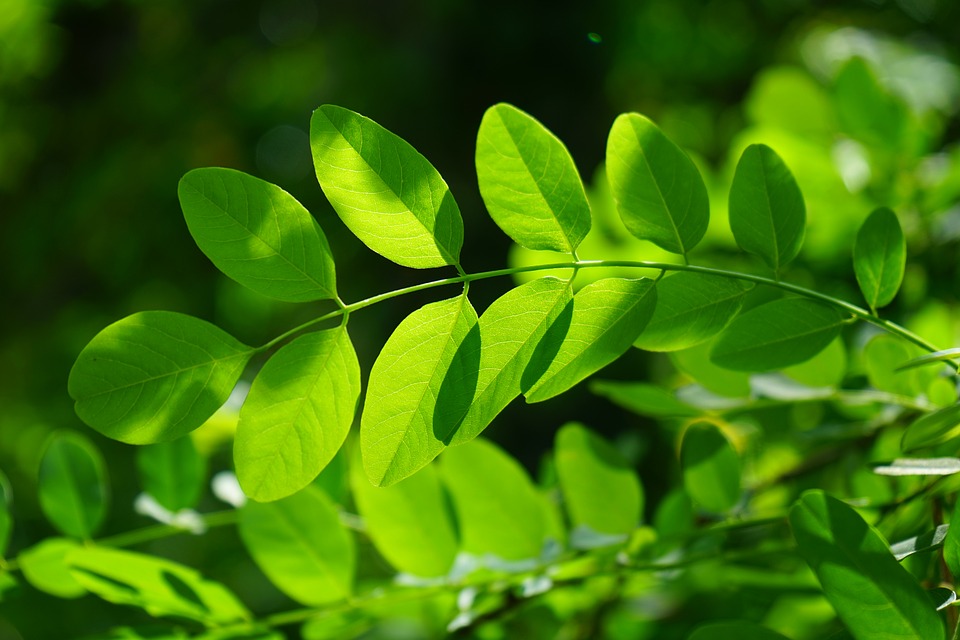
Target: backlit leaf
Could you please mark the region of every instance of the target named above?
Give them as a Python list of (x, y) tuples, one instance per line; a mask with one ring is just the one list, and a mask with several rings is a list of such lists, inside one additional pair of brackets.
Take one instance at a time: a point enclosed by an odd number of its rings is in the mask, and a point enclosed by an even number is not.
[(98, 530), (106, 514), (108, 494), (108, 484), (103, 459), (98, 450), (84, 437), (79, 434), (70, 432), (57, 432), (50, 440), (41, 459), (38, 482), (39, 501), (44, 514), (55, 527), (68, 536), (85, 539), (89, 538)]
[(201, 495), (206, 479), (206, 460), (199, 453), (191, 437), (184, 436), (176, 440), (145, 446), (138, 449), (136, 460), (142, 487), (150, 495), (161, 505), (172, 512), (195, 507)]
[(689, 426), (684, 433), (680, 455), (681, 464), (685, 489), (692, 499), (710, 511), (719, 512), (728, 511), (739, 502), (741, 490), (741, 473), (739, 456), (722, 431), (714, 425), (703, 422), (698, 422)]
[(923, 415), (908, 426), (902, 437), (901, 448), (906, 453), (922, 448), (935, 446), (960, 435), (960, 404), (955, 404)]
[(90, 426), (107, 436), (131, 444), (144, 444), (175, 439), (197, 428), (226, 401), (254, 351), (212, 324), (190, 316), (166, 311), (148, 311), (134, 314), (110, 325), (97, 334), (79, 355), (70, 373), (68, 390), (74, 400), (77, 415)]
[(750, 378), (748, 373), (733, 371), (717, 366), (709, 356), (718, 338), (714, 338), (709, 341), (687, 349), (670, 353), (670, 358), (677, 369), (691, 378), (710, 393), (717, 394), (726, 398), (741, 398), (751, 395)]
[(311, 121), (311, 146), (317, 178), (326, 196), (347, 227), (372, 250), (401, 265), (417, 268), (437, 267), (457, 264), (463, 240), (463, 224), (459, 209), (447, 185), (433, 166), (409, 144), (370, 119), (341, 107), (325, 105), (314, 111)]
[(861, 227), (857, 235), (853, 250), (853, 258), (855, 274), (861, 290), (870, 308), (875, 310), (889, 304), (897, 294), (904, 275), (906, 259), (906, 241), (896, 214), (888, 208), (880, 208), (871, 213)]
[(234, 446), (234, 457), (238, 479), (247, 496), (260, 501), (275, 500), (292, 494), (309, 484), (332, 459), (343, 443), (353, 421), (361, 389), (359, 363), (345, 326), (306, 334), (286, 345), (270, 358), (255, 378), (241, 411)]
[(476, 165), (480, 191), (490, 215), (501, 229), (517, 243), (527, 248), (573, 253), (591, 227), (590, 211), (583, 185), (572, 158), (562, 142), (534, 118), (509, 104), (500, 103), (487, 110), (480, 125), (476, 151)]
[(67, 555), (75, 549), (81, 548), (80, 544), (73, 540), (55, 537), (46, 539), (22, 552), (18, 557), (21, 569), (26, 580), (36, 588), (57, 597), (69, 599), (78, 598), (86, 594), (86, 590), (71, 574), (66, 561)]
[(222, 168), (203, 168), (190, 171), (180, 181), (178, 191), (181, 206), (190, 232), (198, 246), (220, 271), (241, 284), (262, 295), (290, 302), (303, 302), (336, 297), (335, 268), (330, 248), (323, 232), (316, 221), (304, 207), (285, 191), (274, 185), (239, 171)]

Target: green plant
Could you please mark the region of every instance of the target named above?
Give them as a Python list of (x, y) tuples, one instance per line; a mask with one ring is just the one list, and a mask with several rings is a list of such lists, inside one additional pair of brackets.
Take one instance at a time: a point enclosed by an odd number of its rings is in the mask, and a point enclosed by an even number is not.
[[(955, 627), (953, 576), (960, 572), (960, 534), (946, 525), (956, 493), (958, 414), (953, 350), (940, 350), (923, 337), (877, 314), (894, 299), (904, 276), (907, 250), (898, 217), (880, 208), (863, 223), (853, 248), (853, 267), (868, 308), (784, 279), (804, 240), (806, 213), (803, 196), (786, 163), (767, 145), (750, 145), (740, 158), (729, 191), (729, 224), (738, 247), (758, 260), (739, 270), (692, 263), (709, 226), (709, 193), (694, 162), (643, 115), (622, 114), (609, 133), (606, 163), (611, 199), (628, 232), (677, 257), (678, 261), (584, 260), (576, 252), (591, 230), (591, 202), (565, 146), (533, 117), (503, 103), (488, 110), (480, 126), (475, 157), (480, 190), (492, 219), (518, 246), (564, 254), (560, 261), (469, 274), (460, 263), (464, 224), (451, 191), (432, 165), (404, 141), (363, 116), (336, 106), (320, 106), (311, 120), (311, 144), (319, 184), (346, 226), (372, 250), (406, 268), (454, 268), (458, 274), (347, 303), (339, 295), (332, 250), (315, 218), (282, 189), (236, 170), (214, 168), (192, 170), (180, 182), (179, 195), (187, 225), (198, 246), (224, 274), (264, 296), (295, 303), (326, 301), (332, 309), (255, 348), (203, 320), (167, 311), (138, 312), (103, 329), (79, 355), (68, 382), (79, 418), (110, 439), (143, 446), (136, 456), (145, 494), (139, 507), (165, 524), (94, 540), (106, 512), (108, 474), (97, 450), (80, 434), (59, 434), (48, 444), (40, 469), (40, 506), (65, 537), (45, 540), (0, 563), (0, 580), (9, 585), (18, 569), (31, 585), (60, 597), (95, 596), (170, 620), (158, 630), (112, 629), (100, 638), (278, 638), (298, 625), (304, 638), (389, 636), (388, 623), (416, 616), (425, 635), (451, 633), (474, 637), (639, 637), (653, 633), (677, 602), (671, 591), (721, 579), (733, 589), (761, 588), (754, 611), (738, 609), (741, 619), (697, 627), (690, 638), (784, 637), (756, 622), (780, 595), (804, 596), (821, 633), (932, 639)], [(658, 423), (678, 444), (677, 482), (650, 510), (637, 471), (621, 450), (582, 424), (565, 424), (538, 484), (509, 454), (479, 436), (516, 397), (538, 403), (565, 393), (634, 347), (671, 354), (676, 367), (697, 383), (679, 390), (674, 382), (592, 381), (592, 391)], [(122, 547), (233, 524), (251, 557), (274, 586), (304, 608), (254, 614), (225, 586), (182, 564)], [(257, 370), (236, 424), (233, 459), (242, 494), (224, 492), (238, 508), (200, 515), (193, 511), (205, 480), (205, 461), (189, 436), (224, 406), (246, 371)], [(391, 299), (443, 287), (461, 287), (457, 295), (423, 305), (396, 326), (370, 369), (364, 400), (361, 368), (348, 332), (351, 315)], [(507, 291), (478, 315), (468, 296), (472, 282), (543, 273)], [(869, 382), (844, 386), (848, 350), (844, 333)], [(603, 269), (630, 270), (646, 277), (605, 277), (582, 283), (583, 274)], [(721, 610), (670, 627), (674, 638), (699, 622), (725, 618)], [(0, 551), (12, 525), (6, 501), (0, 505)], [(880, 331), (858, 344), (850, 332), (865, 323)], [(667, 611), (640, 617), (630, 607), (637, 602)]]

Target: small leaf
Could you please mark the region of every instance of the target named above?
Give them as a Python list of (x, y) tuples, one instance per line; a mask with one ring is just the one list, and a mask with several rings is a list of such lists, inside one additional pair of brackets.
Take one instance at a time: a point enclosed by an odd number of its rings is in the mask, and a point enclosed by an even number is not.
[(226, 401), (254, 351), (212, 324), (190, 316), (166, 311), (148, 311), (134, 314), (103, 329), (81, 352), (70, 373), (68, 390), (74, 400), (76, 413), (87, 424), (106, 436), (131, 444), (145, 444), (175, 439), (199, 427)]
[(957, 601), (957, 594), (951, 589), (944, 587), (937, 587), (926, 592), (935, 607), (936, 611), (940, 611)]
[(425, 268), (457, 264), (463, 240), (463, 224), (459, 209), (447, 185), (433, 166), (409, 144), (370, 119), (341, 107), (326, 104), (315, 110), (311, 119), (311, 147), (318, 180), (326, 196), (346, 226), (372, 250), (403, 266)]
[(588, 527), (596, 532), (604, 534), (628, 534), (639, 526), (643, 510), (643, 490), (637, 475), (616, 448), (578, 423), (568, 423), (557, 432), (555, 447), (555, 460), (557, 475), (571, 523), (575, 527)]
[(360, 516), (364, 519), (367, 534), (381, 555), (399, 571), (419, 577), (434, 577), (446, 575), (452, 567), (458, 548), (455, 525), (435, 467), (429, 464), (415, 474), (389, 487), (373, 487), (362, 471), (360, 456), (356, 455), (350, 468), (350, 483)]
[(699, 409), (682, 401), (669, 391), (656, 385), (641, 383), (600, 380), (590, 383), (591, 391), (628, 410), (643, 416), (654, 417), (690, 417), (697, 416), (702, 413)]
[(190, 232), (201, 251), (227, 276), (261, 295), (289, 302), (304, 302), (336, 297), (335, 268), (329, 244), (317, 222), (299, 202), (279, 187), (239, 171), (222, 168), (203, 168), (190, 171), (180, 181), (178, 191), (181, 207)]
[(82, 548), (76, 541), (64, 538), (49, 538), (21, 552), (18, 558), (22, 572), (27, 581), (36, 588), (57, 597), (68, 599), (79, 598), (87, 593), (83, 586), (72, 577), (66, 562), (66, 557), (72, 550)]
[[(575, 295), (568, 327), (565, 332), (552, 329), (541, 342), (541, 348), (556, 353), (546, 370), (525, 393), (527, 402), (532, 403), (543, 401), (562, 393), (624, 354), (650, 320), (656, 303), (657, 296), (653, 281), (647, 278), (631, 279), (607, 278), (587, 285)], [(559, 319), (553, 325), (561, 326)]]
[(4, 558), (11, 535), (13, 527), (13, 520), (11, 510), (12, 498), (13, 498), (9, 483), (5, 475), (0, 470), (0, 559)]
[(709, 218), (709, 202), (705, 185), (696, 167), (687, 155), (663, 134), (659, 128), (641, 114), (621, 114), (614, 123), (607, 142), (606, 166), (616, 207), (627, 229), (637, 238), (650, 241), (669, 252), (685, 255), (700, 241), (706, 231)]
[(888, 208), (880, 208), (871, 213), (861, 227), (857, 235), (853, 250), (853, 259), (856, 278), (866, 300), (871, 309), (876, 310), (889, 304), (897, 294), (904, 276), (906, 257), (906, 241), (896, 214)]
[(476, 313), (466, 296), (462, 296), (429, 304), (409, 315), (395, 330), (381, 351), (371, 370), (361, 425), (361, 447), (365, 469), (371, 482), (376, 486), (389, 485), (411, 475), (435, 458), (443, 449), (460, 423), (475, 393), (479, 371), (480, 337)]
[(890, 547), (891, 552), (897, 561), (901, 561), (906, 558), (912, 555), (937, 548), (943, 545), (948, 535), (949, 525), (939, 525), (932, 531), (892, 544)]
[(305, 334), (286, 345), (272, 356), (257, 375), (241, 410), (234, 446), (234, 457), (238, 479), (245, 493), (254, 500), (263, 501), (275, 500), (292, 494), (309, 484), (332, 459), (343, 443), (353, 421), (361, 390), (360, 369), (354, 348), (345, 327)]
[(562, 142), (534, 118), (509, 104), (500, 103), (487, 110), (480, 125), (476, 151), (476, 165), (480, 191), (490, 215), (501, 229), (518, 244), (527, 248), (573, 253), (591, 227), (590, 209), (582, 183), (572, 158)]
[(729, 621), (725, 622), (711, 623), (699, 627), (689, 636), (688, 640), (744, 640), (789, 640), (786, 636), (754, 623), (745, 621)]
[(777, 273), (798, 254), (804, 237), (806, 215), (803, 197), (791, 172), (776, 153), (766, 145), (756, 144), (748, 147), (743, 153), (737, 166), (729, 194), (729, 220), (736, 242), (743, 250), (761, 257), (767, 265)]
[(546, 524), (539, 494), (525, 471), (516, 460), (488, 441), (477, 438), (465, 444), (447, 449), (440, 461), (441, 474), (452, 497), (458, 517), (462, 550), (480, 556), (489, 553), (505, 560), (521, 560), (539, 558), (546, 531)]
[(657, 303), (651, 320), (634, 343), (636, 347), (650, 351), (673, 351), (685, 349), (706, 341), (724, 329), (739, 312), (748, 288), (738, 280), (692, 272), (678, 272), (657, 282)]
[(193, 569), (171, 561), (136, 552), (93, 546), (77, 548), (68, 554), (67, 561), (72, 575), (84, 588), (109, 602), (140, 607), (152, 616), (172, 616), (190, 619), (209, 625), (223, 625), (250, 620), (250, 613), (234, 595), (220, 583), (206, 579)]
[(873, 466), (873, 472), (880, 475), (897, 476), (928, 476), (933, 475), (942, 476), (960, 473), (960, 458), (946, 457), (938, 458), (908, 459), (897, 459), (889, 463), (881, 463)]
[(958, 526), (940, 525), (948, 528), (943, 539), (943, 559), (946, 563), (952, 575), (956, 576), (960, 574), (960, 500), (954, 502), (954, 505), (950, 520), (951, 524)]
[(938, 351), (914, 358), (903, 364), (897, 367), (896, 371), (901, 371), (933, 363), (944, 362), (948, 362), (953, 360), (960, 359), (960, 348), (949, 349)]
[(685, 489), (692, 499), (710, 511), (721, 513), (730, 510), (739, 502), (741, 490), (741, 476), (740, 461), (737, 453), (720, 429), (710, 423), (698, 422), (689, 426), (684, 433), (680, 456)]
[(344, 600), (352, 595), (356, 560), (355, 542), (340, 522), (337, 509), (321, 490), (311, 486), (293, 495), (271, 503), (248, 502), (240, 511), (239, 533), (249, 553), (263, 572), (279, 589), (298, 602), (313, 606)]
[(926, 593), (909, 572), (897, 563), (881, 536), (850, 507), (818, 490), (805, 492), (790, 510), (790, 521), (800, 554), (816, 573), (825, 595), (855, 638), (865, 640), (883, 637), (899, 637), (920, 640), (942, 639), (944, 635), (943, 625)]
[(176, 440), (146, 446), (138, 449), (136, 460), (142, 487), (149, 494), (161, 505), (172, 512), (195, 507), (205, 486), (206, 474), (206, 461), (200, 454), (190, 436), (184, 436)]
[(844, 319), (831, 307), (802, 298), (785, 298), (755, 307), (736, 318), (724, 332), (719, 335), (711, 354), (711, 361), (722, 367), (738, 371), (766, 371), (779, 369), (806, 361), (828, 346), (839, 333)]
[(101, 525), (106, 514), (108, 494), (108, 486), (103, 459), (98, 450), (84, 437), (79, 434), (68, 432), (58, 432), (50, 439), (41, 460), (38, 482), (39, 501), (45, 516), (55, 527), (68, 536), (85, 539), (90, 538)]
[(901, 449), (906, 453), (922, 448), (935, 446), (960, 435), (960, 404), (955, 404), (922, 416), (908, 426), (901, 439)]

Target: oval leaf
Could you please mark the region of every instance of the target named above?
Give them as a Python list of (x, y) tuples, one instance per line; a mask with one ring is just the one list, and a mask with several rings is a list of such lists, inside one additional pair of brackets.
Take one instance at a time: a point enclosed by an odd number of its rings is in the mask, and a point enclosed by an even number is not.
[(940, 476), (960, 473), (960, 458), (950, 457), (942, 457), (938, 458), (897, 459), (889, 463), (881, 463), (873, 466), (873, 472), (880, 475), (897, 476), (923, 476), (936, 475)]
[(897, 563), (881, 536), (850, 507), (818, 490), (804, 493), (790, 511), (790, 521), (800, 554), (816, 573), (825, 595), (855, 638), (864, 640), (882, 637), (899, 637), (920, 640), (944, 638), (943, 625), (930, 599), (912, 575)]
[(199, 427), (226, 401), (254, 351), (214, 325), (187, 315), (162, 311), (148, 311), (131, 315), (103, 329), (81, 352), (70, 373), (68, 390), (74, 400), (76, 413), (87, 424), (106, 436), (131, 444), (145, 444), (175, 439)]
[(634, 343), (636, 347), (650, 351), (664, 352), (686, 349), (706, 341), (724, 329), (740, 311), (748, 287), (743, 283), (733, 279), (692, 272), (678, 272), (657, 281), (657, 302), (652, 318)]
[(706, 188), (697, 168), (686, 154), (663, 134), (659, 128), (641, 114), (621, 114), (615, 121), (608, 138), (606, 154), (606, 167), (616, 207), (627, 229), (637, 238), (647, 240), (672, 253), (687, 254), (700, 240), (706, 231), (709, 218), (709, 203)]
[(239, 171), (222, 168), (203, 168), (190, 171), (180, 181), (178, 191), (181, 207), (190, 232), (201, 251), (228, 277), (264, 296), (291, 302), (303, 302), (336, 297), (335, 268), (329, 244), (317, 222), (299, 202), (279, 187)]
[(605, 397), (615, 404), (639, 415), (651, 417), (690, 417), (699, 415), (703, 412), (695, 407), (680, 400), (671, 391), (652, 384), (602, 380), (591, 382), (590, 388), (593, 393)]
[(26, 580), (37, 589), (58, 597), (68, 599), (79, 598), (87, 593), (83, 586), (73, 578), (66, 561), (68, 553), (82, 547), (77, 541), (62, 538), (49, 538), (23, 551), (18, 557), (20, 567)]
[(955, 404), (921, 416), (908, 426), (901, 439), (901, 449), (907, 453), (920, 448), (935, 446), (960, 435), (960, 404)]
[(38, 482), (39, 501), (45, 516), (55, 527), (66, 535), (84, 539), (90, 538), (101, 525), (106, 514), (108, 486), (103, 459), (98, 450), (84, 437), (76, 433), (62, 432), (54, 435), (49, 442), (41, 460)]
[(457, 264), (463, 240), (463, 224), (459, 209), (447, 185), (433, 166), (409, 144), (370, 119), (341, 107), (326, 104), (314, 111), (311, 121), (311, 146), (317, 178), (326, 196), (347, 227), (372, 250), (403, 266), (425, 268)]
[(649, 321), (654, 311), (657, 295), (653, 281), (647, 278), (631, 279), (607, 278), (587, 285), (575, 295), (569, 319), (558, 318), (541, 342), (540, 351), (557, 354), (549, 360), (533, 363), (547, 370), (524, 392), (528, 403), (540, 402), (562, 393), (615, 360), (626, 352)]
[(755, 144), (748, 147), (743, 153), (738, 163), (729, 194), (729, 222), (736, 241), (743, 250), (761, 257), (767, 265), (777, 273), (798, 254), (804, 238), (806, 214), (803, 196), (790, 170), (773, 150), (763, 144)]
[(392, 484), (412, 474), (435, 458), (443, 449), (459, 425), (475, 393), (479, 368), (480, 338), (476, 313), (466, 296), (462, 296), (426, 305), (403, 320), (385, 344), (371, 370), (361, 425), (361, 447), (365, 469), (371, 482), (377, 486)]
[(314, 606), (346, 599), (352, 594), (356, 560), (355, 541), (340, 522), (337, 509), (320, 489), (312, 486), (277, 502), (265, 503), (248, 502), (240, 511), (239, 532), (244, 544), (258, 566), (281, 591), (302, 604)]
[(689, 636), (688, 640), (730, 640), (735, 638), (739, 640), (789, 640), (786, 636), (754, 623), (745, 621), (730, 621), (726, 622), (712, 623), (699, 627)]
[(906, 260), (906, 241), (898, 219), (894, 212), (886, 208), (881, 208), (874, 211), (865, 221), (858, 232), (854, 246), (853, 255), (855, 274), (859, 285), (870, 308), (875, 310), (889, 304), (898, 292), (904, 275)]
[(779, 369), (804, 362), (826, 348), (839, 333), (844, 319), (831, 307), (802, 298), (787, 298), (774, 301), (754, 308), (738, 316), (724, 332), (719, 335), (710, 356), (714, 363), (725, 368), (740, 371), (766, 371)]
[(137, 465), (142, 488), (161, 505), (172, 512), (195, 507), (201, 495), (206, 479), (206, 461), (200, 454), (190, 436), (185, 436), (173, 441), (154, 444), (139, 448), (137, 452)]
[(353, 421), (361, 390), (360, 369), (355, 351), (345, 326), (334, 329), (314, 332), (299, 337), (275, 353), (257, 375), (241, 410), (234, 446), (234, 457), (238, 479), (245, 493), (254, 500), (265, 501), (274, 500), (293, 494), (311, 482), (332, 459), (342, 445)]
[(590, 209), (582, 182), (569, 152), (560, 140), (535, 119), (512, 105), (502, 103), (487, 109), (480, 126), (476, 151), (476, 164), (480, 192), (490, 215), (501, 229), (517, 243), (527, 248), (573, 253), (591, 227)]
[(680, 455), (685, 489), (692, 499), (707, 509), (714, 512), (725, 512), (732, 508), (739, 502), (741, 490), (741, 472), (739, 456), (722, 431), (714, 425), (703, 422), (698, 422), (689, 426), (684, 433)]

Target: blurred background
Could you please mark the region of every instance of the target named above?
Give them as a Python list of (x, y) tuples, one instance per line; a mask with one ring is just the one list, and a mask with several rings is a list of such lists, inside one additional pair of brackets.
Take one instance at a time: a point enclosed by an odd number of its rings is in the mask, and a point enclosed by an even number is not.
[[(612, 0), (604, 2), (317, 0), (0, 0), (0, 467), (10, 479), (17, 517), (12, 553), (54, 532), (40, 517), (35, 498), (37, 466), (45, 439), (56, 429), (79, 430), (105, 451), (114, 488), (109, 534), (148, 523), (131, 509), (136, 490), (132, 448), (102, 438), (77, 420), (65, 387), (72, 361), (94, 333), (123, 316), (145, 309), (169, 309), (209, 319), (249, 344), (259, 344), (326, 309), (323, 305), (288, 305), (261, 298), (220, 275), (193, 244), (179, 210), (175, 188), (182, 173), (200, 166), (234, 167), (274, 182), (298, 198), (320, 220), (336, 256), (341, 295), (348, 303), (392, 288), (452, 274), (401, 269), (372, 253), (348, 233), (324, 199), (313, 174), (307, 128), (312, 109), (329, 102), (362, 112), (410, 142), (439, 169), (458, 200), (465, 222), (464, 268), (470, 272), (547, 259), (514, 249), (483, 211), (473, 167), (474, 142), (483, 111), (505, 100), (537, 117), (567, 144), (588, 186), (596, 218), (581, 258), (664, 259), (653, 246), (630, 239), (611, 211), (601, 175), (607, 133), (617, 113), (644, 112), (695, 158), (711, 190), (712, 220), (701, 261), (742, 267), (726, 225), (725, 196), (737, 158), (746, 144), (761, 141), (773, 147), (790, 166), (806, 196), (810, 228), (801, 258), (787, 277), (858, 301), (848, 253), (858, 225), (878, 205), (892, 206), (908, 233), (911, 267), (893, 316), (910, 314), (941, 347), (956, 346), (956, 253), (960, 227), (960, 31), (960, 4), (952, 0)], [(655, 435), (643, 435), (644, 421), (579, 389), (539, 407), (513, 404), (487, 432), (535, 473), (559, 425), (574, 417), (617, 441), (638, 465), (649, 495), (665, 491), (655, 480), (665, 463)], [(64, 637), (63, 628), (86, 632), (99, 606), (114, 624), (119, 611), (86, 597), (72, 605), (58, 602), (56, 620), (41, 614), (52, 597), (33, 591), (0, 608), (0, 640), (7, 616), (26, 639)], [(351, 329), (365, 373), (393, 327), (410, 311), (453, 290), (404, 299), (352, 317)], [(246, 570), (218, 551), (222, 565), (205, 567), (209, 574), (229, 582), (255, 610), (272, 610), (280, 596), (243, 586)], [(234, 532), (224, 531), (184, 546), (172, 541), (158, 550), (201, 568), (208, 549), (238, 548)], [(604, 376), (639, 379), (668, 375), (668, 359), (635, 351)], [(228, 425), (205, 436), (212, 472), (230, 467)], [(479, 311), (505, 290), (505, 282), (488, 282), (471, 289)]]

